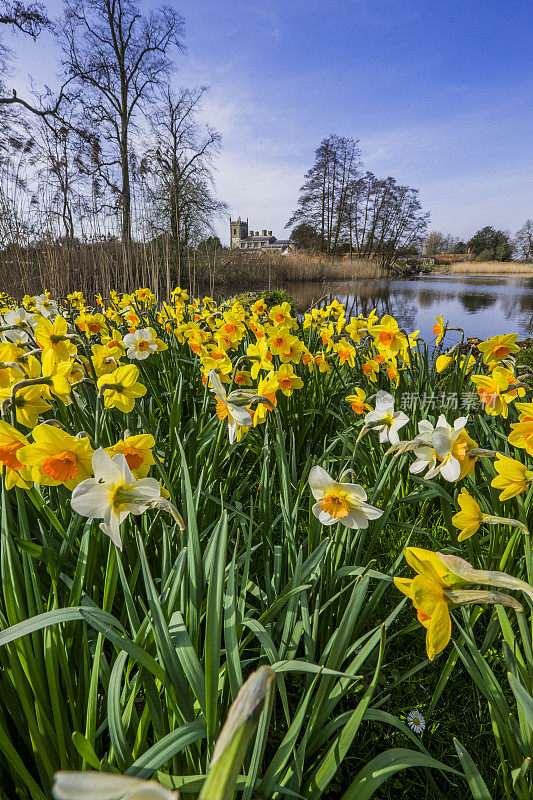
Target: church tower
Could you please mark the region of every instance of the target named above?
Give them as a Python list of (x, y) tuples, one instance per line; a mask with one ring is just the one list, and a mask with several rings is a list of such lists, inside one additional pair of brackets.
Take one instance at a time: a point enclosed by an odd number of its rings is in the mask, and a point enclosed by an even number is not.
[(248, 221), (244, 222), (239, 216), (236, 221), (230, 220), (230, 247), (233, 249), (241, 247), (241, 241), (247, 238), (248, 234)]

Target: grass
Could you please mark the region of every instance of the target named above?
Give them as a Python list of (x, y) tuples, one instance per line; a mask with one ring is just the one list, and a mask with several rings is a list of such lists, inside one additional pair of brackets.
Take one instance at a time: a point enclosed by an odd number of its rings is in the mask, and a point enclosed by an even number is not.
[[(70, 339), (47, 337), (47, 323), (28, 329), (28, 343), (3, 344), (0, 460), (14, 465), (4, 438), (14, 429), (32, 441), (36, 429), (89, 437), (91, 446), (118, 447), (125, 436), (153, 436), (151, 475), (157, 478), (186, 523), (181, 527), (164, 502), (121, 521), (122, 550), (116, 547), (98, 522), (75, 512), (64, 479), (49, 486), (43, 471), (34, 470), (27, 486), (9, 487), (3, 467), (0, 525), (0, 798), (45, 800), (57, 770), (92, 770), (154, 779), (192, 799), (221, 800), (220, 785), (208, 767), (227, 714), (247, 678), (268, 663), (275, 674), (275, 686), (256, 712), (257, 732), (235, 763), (239, 798), (411, 798), (414, 793), (435, 800), (461, 795), (479, 800), (529, 800), (533, 786), (526, 762), (530, 752), (533, 663), (530, 601), (523, 591), (513, 591), (524, 612), (482, 602), (452, 608), (452, 640), (432, 662), (426, 656), (423, 629), (410, 602), (393, 585), (393, 575), (414, 576), (402, 557), (406, 545), (460, 556), (481, 570), (500, 570), (531, 583), (532, 563), (528, 537), (508, 524), (485, 525), (462, 543), (452, 519), (460, 491), (465, 487), (485, 512), (531, 525), (532, 488), (502, 502), (492, 484), (496, 450), (529, 464), (530, 455), (507, 442), (510, 426), (518, 421), (516, 394), (506, 398), (507, 417), (486, 413), (457, 347), (446, 372), (436, 373), (434, 348), (420, 340), (409, 349), (398, 331), (399, 352), (378, 348), (380, 330), (363, 320), (347, 329), (338, 303), (297, 320), (286, 295), (274, 293), (216, 307), (209, 299), (192, 303), (179, 291), (165, 308), (148, 293), (105, 299), (99, 333), (86, 327), (97, 322), (92, 310), (64, 304)], [(372, 408), (378, 388), (391, 393), (410, 418), (400, 432), (403, 441), (414, 440), (420, 420), (457, 419), (471, 393), (467, 432), (486, 452), (458, 482), (411, 473), (412, 454), (393, 455), (344, 398), (359, 387)], [(320, 524), (307, 478), (314, 465), (363, 485), (370, 504), (384, 512), (365, 529)], [(141, 361), (108, 347), (122, 365), (134, 365), (145, 392), (126, 413), (113, 405), (108, 383), (117, 363), (98, 360), (99, 346), (125, 338), (129, 328), (152, 329), (160, 348)], [(303, 384), (287, 396), (280, 387), (259, 390), (258, 381), (272, 374), (265, 365), (251, 381), (255, 345), (264, 329), (270, 351), (280, 331), (301, 353), (287, 362)], [(245, 376), (257, 397), (233, 397), (234, 402), (248, 401), (256, 423), (230, 444), (227, 421), (208, 387), (213, 362), (229, 393)], [(68, 343), (71, 356), (51, 369), (53, 378), (68, 366), (81, 368), (67, 393), (50, 383), (47, 350)], [(28, 426), (22, 422), (20, 400), (36, 389), (51, 405)], [(415, 708), (425, 716), (426, 729), (420, 737), (406, 726), (406, 714)], [(471, 374), (491, 375), (479, 355)], [(276, 352), (271, 359), (280, 384), (284, 370)], [(371, 359), (377, 368), (374, 384), (364, 366)], [(4, 297), (3, 314), (16, 303)]]
[(175, 284), (183, 285), (191, 295), (208, 294), (259, 288), (273, 289), (280, 285), (296, 282), (329, 280), (340, 281), (385, 277), (389, 273), (372, 260), (321, 256), (298, 252), (286, 256), (274, 251), (249, 252), (218, 247), (212, 244), (186, 248), (177, 253), (170, 238), (163, 235), (152, 241), (134, 242), (127, 251), (116, 239), (91, 243), (47, 242), (37, 245), (28, 242), (26, 246), (11, 245), (0, 251), (0, 283), (5, 291), (16, 296), (39, 294), (45, 285), (55, 296), (64, 297), (74, 291), (83, 291), (87, 297), (94, 297), (97, 292), (107, 295), (112, 288), (118, 285), (130, 291), (139, 285), (148, 286), (160, 296), (168, 297)]
[(468, 261), (454, 263), (448, 266), (438, 268), (433, 270), (434, 274), (453, 274), (476, 275), (490, 275), (507, 276), (516, 275), (533, 276), (533, 265), (520, 262), (515, 262), (511, 261), (507, 262), (490, 261), (486, 262)]

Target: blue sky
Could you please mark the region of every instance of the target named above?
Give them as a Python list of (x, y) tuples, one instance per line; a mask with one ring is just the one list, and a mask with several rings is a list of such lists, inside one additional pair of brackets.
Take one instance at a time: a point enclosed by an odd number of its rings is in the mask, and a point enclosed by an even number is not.
[[(173, 4), (185, 17), (187, 54), (179, 57), (173, 80), (176, 86), (208, 85), (210, 89), (202, 113), (223, 135), (223, 152), (217, 163), (216, 183), (219, 196), (229, 203), (232, 213), (249, 217), (251, 227), (273, 229), (278, 238), (286, 237), (284, 226), (297, 201), (298, 191), (320, 139), (333, 132), (359, 139), (365, 166), (381, 176), (389, 175), (420, 189), (423, 206), (432, 213), (431, 228), (467, 237), (486, 223), (515, 231), (533, 212), (533, 55), (531, 44), (533, 5), (529, 0), (268, 0), (196, 0), (182, 0)], [(27, 74), (52, 84), (56, 83), (53, 42), (46, 35), (35, 44), (14, 39), (20, 73), (15, 83), (21, 92)], [(60, 12), (60, 1), (46, 2), (50, 15)], [(144, 1), (143, 8), (157, 7), (159, 3)], [(226, 222), (218, 228), (227, 241)]]

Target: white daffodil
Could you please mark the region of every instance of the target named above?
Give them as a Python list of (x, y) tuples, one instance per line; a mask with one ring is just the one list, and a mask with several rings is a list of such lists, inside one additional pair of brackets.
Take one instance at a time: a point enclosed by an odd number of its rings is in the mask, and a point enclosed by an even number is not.
[(33, 297), (37, 313), (44, 317), (54, 317), (58, 315), (58, 308), (57, 303), (48, 298), (46, 294), (43, 294)]
[(248, 410), (245, 405), (237, 405), (234, 401), (249, 401), (257, 396), (253, 390), (240, 389), (231, 392), (227, 394), (215, 370), (209, 370), (208, 377), (211, 384), (211, 389), (216, 396), (216, 413), (220, 420), (228, 419), (228, 432), (230, 444), (236, 440), (239, 441), (247, 428), (252, 425), (252, 418)]
[(52, 793), (55, 800), (178, 800), (179, 792), (168, 790), (156, 781), (108, 773), (89, 771), (80, 772), (72, 771), (62, 771), (55, 774)]
[(11, 328), (21, 328), (25, 330), (33, 328), (35, 324), (35, 320), (34, 316), (28, 313), (22, 306), (16, 309), (8, 311), (4, 314), (4, 319), (5, 325)]
[(431, 437), (434, 430), (433, 424), (428, 420), (420, 420), (418, 424), (419, 433), (412, 442), (419, 443), (414, 450), (416, 460), (410, 465), (409, 470), (412, 474), (418, 474), (427, 468), (428, 471), (425, 477), (429, 478), (434, 476), (440, 467), (435, 471), (437, 459), (437, 454)]
[(118, 548), (122, 549), (120, 526), (130, 513), (138, 515), (144, 512), (161, 494), (160, 486), (157, 480), (152, 478), (135, 479), (130, 470), (126, 458), (123, 454), (118, 454), (111, 458), (103, 448), (98, 448), (91, 459), (94, 477), (83, 481), (73, 490), (71, 498), (72, 509), (83, 516), (98, 519), (102, 518), (103, 522), (100, 526)]
[(144, 360), (151, 354), (158, 350), (158, 345), (152, 333), (149, 329), (140, 329), (123, 337), (123, 343), (127, 348), (126, 357), (136, 360)]
[(455, 448), (455, 444), (461, 435), (467, 421), (467, 417), (461, 417), (455, 420), (453, 427), (448, 423), (442, 414), (438, 420), (435, 428), (431, 434), (432, 443), (440, 463), (425, 477), (433, 477), (437, 472), (441, 474), (444, 479), (450, 482), (454, 482), (458, 480), (461, 472), (461, 461), (456, 457)]
[[(392, 444), (397, 444), (399, 441), (398, 431), (409, 422), (409, 418), (403, 411), (394, 411), (394, 399), (392, 395), (380, 389), (376, 396), (375, 410), (367, 413), (365, 417), (365, 426), (371, 423), (370, 426), (379, 432), (379, 441), (383, 443), (388, 441)], [(375, 424), (381, 422), (381, 425)]]
[(367, 495), (363, 487), (358, 484), (336, 482), (321, 466), (314, 466), (311, 470), (309, 476), (309, 484), (314, 498), (317, 502), (312, 507), (313, 513), (323, 525), (332, 525), (339, 522), (351, 529), (366, 529), (370, 520), (378, 519), (384, 512), (366, 503)]
[(17, 328), (4, 331), (2, 338), (2, 340), (6, 342), (10, 342), (14, 344), (19, 345), (27, 344), (29, 340), (28, 334), (26, 332), (23, 328)]

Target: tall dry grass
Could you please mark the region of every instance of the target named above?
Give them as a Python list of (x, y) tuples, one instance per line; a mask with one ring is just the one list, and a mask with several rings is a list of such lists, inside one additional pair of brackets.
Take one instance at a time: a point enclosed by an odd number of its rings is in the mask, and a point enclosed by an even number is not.
[(467, 261), (453, 263), (448, 266), (442, 267), (435, 271), (438, 274), (455, 274), (482, 275), (497, 275), (501, 276), (518, 275), (531, 275), (533, 278), (533, 264), (529, 264), (517, 262), (487, 261), (483, 262)]
[(0, 252), (0, 289), (20, 299), (24, 294), (38, 294), (48, 289), (57, 297), (64, 297), (72, 291), (82, 291), (89, 299), (99, 292), (106, 296), (111, 288), (129, 292), (140, 285), (149, 287), (160, 296), (168, 296), (173, 286), (182, 285), (192, 296), (202, 292), (212, 294), (254, 288), (274, 288), (296, 282), (324, 281), (346, 281), (385, 277), (386, 272), (370, 259), (321, 258), (303, 252), (284, 256), (275, 252), (248, 253), (220, 248), (188, 249), (177, 255), (164, 236), (151, 242), (134, 243), (127, 252), (117, 240), (110, 240), (93, 243), (42, 242), (37, 245), (11, 245)]

